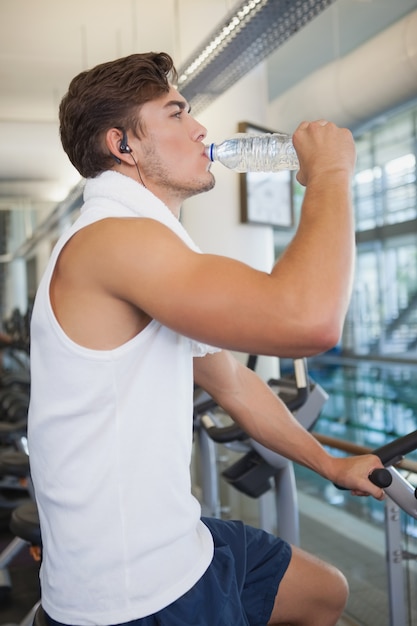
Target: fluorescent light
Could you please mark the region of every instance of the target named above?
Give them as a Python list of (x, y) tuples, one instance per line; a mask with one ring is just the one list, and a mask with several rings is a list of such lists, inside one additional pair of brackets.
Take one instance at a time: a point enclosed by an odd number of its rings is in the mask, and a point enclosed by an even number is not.
[(213, 100), (224, 92), (254, 67), (316, 16), (336, 0), (246, 0), (239, 3), (209, 35), (195, 52), (178, 70), (178, 88), (192, 106), (194, 113), (199, 112)]

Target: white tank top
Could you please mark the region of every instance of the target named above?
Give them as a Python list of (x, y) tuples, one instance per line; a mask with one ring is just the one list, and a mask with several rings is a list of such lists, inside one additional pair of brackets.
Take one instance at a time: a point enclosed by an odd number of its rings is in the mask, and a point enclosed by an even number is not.
[(31, 334), (31, 396), (28, 431), (31, 468), (40, 516), (43, 545), (43, 560), (41, 568), (42, 603), (47, 613), (57, 621), (85, 626), (122, 623), (151, 614), (168, 605), (189, 590), (202, 575), (212, 559), (213, 545), (210, 533), (200, 520), (200, 506), (191, 493), (190, 466), (192, 439), (193, 357), (217, 350), (173, 332), (154, 320), (133, 339), (113, 350), (91, 350), (76, 344), (65, 334), (54, 316), (49, 297), (50, 280), (60, 251), (73, 234), (87, 225), (106, 217), (141, 216), (152, 217), (168, 225), (189, 245), (195, 247), (182, 227), (164, 204), (131, 179), (114, 172), (108, 172), (86, 182), (85, 203), (81, 215), (70, 230), (58, 241), (39, 287), (33, 312)]

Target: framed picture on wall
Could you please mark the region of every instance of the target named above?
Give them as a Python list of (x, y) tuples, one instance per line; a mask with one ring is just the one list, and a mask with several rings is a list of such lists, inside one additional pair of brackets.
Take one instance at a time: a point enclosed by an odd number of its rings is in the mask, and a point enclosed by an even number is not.
[[(247, 223), (265, 225), (271, 225), (277, 228), (287, 229), (294, 226), (294, 215), (292, 197), (292, 173), (288, 169), (278, 172), (251, 172), (240, 174), (241, 223)], [(257, 134), (275, 132), (265, 128), (245, 122), (239, 122), (238, 127), (238, 132)]]

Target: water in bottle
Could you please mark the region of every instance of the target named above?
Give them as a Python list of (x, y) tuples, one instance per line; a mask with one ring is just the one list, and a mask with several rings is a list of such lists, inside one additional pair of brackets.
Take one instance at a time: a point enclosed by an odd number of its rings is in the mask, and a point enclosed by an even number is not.
[(218, 144), (213, 143), (206, 147), (206, 154), (211, 161), (218, 161), (228, 168), (238, 172), (271, 172), (285, 170), (299, 170), (299, 162), (290, 135), (285, 133), (277, 132), (278, 133), (252, 134), (240, 133)]

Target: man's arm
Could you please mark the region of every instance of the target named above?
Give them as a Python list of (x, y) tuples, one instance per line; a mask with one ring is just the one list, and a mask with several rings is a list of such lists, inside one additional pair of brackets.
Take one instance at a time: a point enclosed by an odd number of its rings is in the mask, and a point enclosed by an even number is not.
[[(124, 341), (135, 335), (142, 327), (135, 318), (135, 311), (141, 311), (145, 322), (152, 318), (183, 335), (224, 348), (250, 353), (297, 357), (325, 351), (336, 344), (340, 336), (350, 295), (354, 260), (354, 234), (350, 188), (355, 159), (355, 150), (351, 133), (330, 123), (324, 125), (303, 123), (293, 135), (300, 162), (299, 180), (307, 186), (299, 227), (289, 246), (270, 273), (259, 271), (233, 259), (194, 252), (167, 227), (152, 219), (105, 219), (84, 228), (76, 234), (61, 253), (53, 284), (54, 312), (69, 335), (82, 332), (84, 337), (91, 337), (98, 329), (126, 329)], [(120, 339), (118, 330), (116, 345)]]
[[(354, 262), (354, 228), (351, 195), (351, 182), (355, 161), (355, 149), (351, 133), (330, 123), (323, 125), (317, 122), (311, 124), (303, 123), (294, 134), (294, 142), (300, 161), (299, 181), (307, 186), (299, 227), (291, 243), (270, 273), (259, 272), (231, 260), (216, 256), (188, 254), (177, 249), (167, 241), (159, 246), (161, 265), (147, 265), (149, 281), (140, 295), (149, 298), (143, 305), (143, 309), (151, 315), (186, 335), (223, 347), (252, 353), (275, 354), (282, 356), (305, 356), (324, 351), (334, 346), (339, 340), (351, 293)], [(166, 301), (169, 306), (162, 312), (160, 298), (151, 291), (154, 284), (170, 291)], [(157, 262), (151, 238), (147, 238), (150, 244), (148, 259)], [(160, 279), (164, 271), (168, 272), (162, 283), (153, 280), (153, 268)]]
[(357, 495), (370, 494), (379, 499), (383, 497), (383, 491), (367, 479), (372, 470), (383, 465), (375, 455), (342, 458), (332, 456), (319, 444), (315, 438), (302, 427), (268, 386), (252, 371), (240, 363), (227, 351), (222, 352), (194, 359), (194, 369), (195, 381), (211, 395), (233, 420), (237, 422), (248, 435), (268, 448), (288, 458), (313, 470), (322, 476), (353, 491)]

